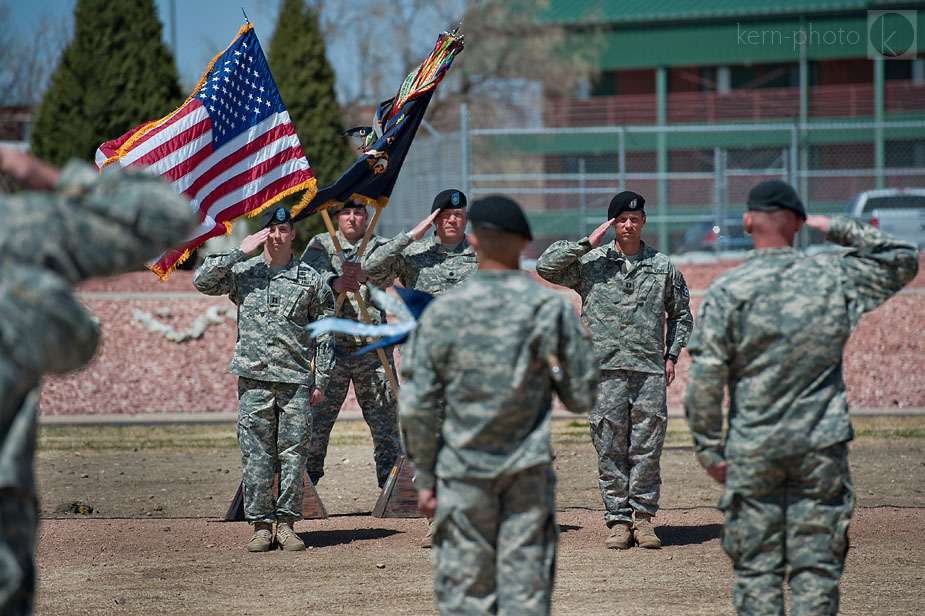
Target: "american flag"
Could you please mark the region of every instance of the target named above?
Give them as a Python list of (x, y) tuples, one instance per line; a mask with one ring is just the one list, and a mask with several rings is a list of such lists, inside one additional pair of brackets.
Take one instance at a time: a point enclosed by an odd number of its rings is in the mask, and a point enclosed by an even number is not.
[(192, 208), (198, 213), (200, 224), (184, 243), (161, 256), (148, 266), (163, 279), (197, 247), (208, 239), (229, 233), (232, 220), (246, 214), (252, 216), (289, 194), (308, 189), (302, 201), (308, 202), (315, 194), (315, 179), (274, 81), (252, 25), (244, 25), (230, 46), (211, 62), (193, 93), (181, 107), (164, 118), (144, 124), (98, 147), (95, 163), (100, 169), (109, 164), (147, 168), (162, 176), (180, 193), (188, 196)]

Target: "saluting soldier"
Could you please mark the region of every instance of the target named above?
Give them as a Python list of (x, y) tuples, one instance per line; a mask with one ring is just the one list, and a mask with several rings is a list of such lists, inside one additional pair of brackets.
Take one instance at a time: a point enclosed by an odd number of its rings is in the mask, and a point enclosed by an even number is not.
[[(629, 190), (615, 195), (608, 206), (608, 220), (579, 242), (562, 240), (551, 245), (538, 259), (536, 270), (546, 280), (575, 290), (582, 298), (582, 320), (590, 330), (601, 369), (598, 398), (590, 414), (590, 432), (598, 455), (600, 491), (606, 508), (605, 521), (611, 532), (605, 543), (607, 548), (626, 549), (635, 544), (648, 549), (662, 547), (651, 520), (657, 511), (661, 485), (660, 461), (667, 425), (666, 387), (674, 381), (677, 358), (687, 342), (693, 325), (689, 304), (689, 293), (682, 275), (666, 256), (645, 244), (640, 238), (646, 219), (643, 196)], [(613, 244), (600, 245), (605, 234), (612, 226), (617, 233)]]
[[(289, 212), (281, 206), (267, 208), (258, 218), (258, 231), (246, 237), (236, 249), (208, 256), (194, 274), (193, 283), (199, 291), (209, 295), (226, 295), (238, 306), (238, 338), (229, 371), (238, 376), (239, 408), (237, 434), (241, 450), (245, 517), (255, 530), (247, 546), (249, 552), (266, 552), (276, 545), (287, 551), (305, 550), (304, 544), (293, 530), (293, 523), (301, 518), (305, 470), (312, 420), (311, 407), (321, 403), (333, 366), (333, 348), (329, 334), (313, 339), (304, 325), (321, 318), (333, 316), (334, 304), (332, 292), (319, 273), (292, 255), (293, 225)], [(273, 499), (274, 474), (279, 467), (279, 494)], [(261, 253), (247, 260), (247, 255), (262, 247)], [(277, 524), (275, 540), (272, 533), (273, 521)]]
[[(708, 289), (698, 312), (698, 327), (691, 340), (692, 364), (685, 397), (685, 414), (690, 425), (697, 458), (712, 478), (725, 485), (719, 505), (726, 515), (721, 545), (732, 560), (737, 579), (732, 598), (738, 614), (784, 614), (783, 581), (787, 579), (792, 590), (792, 614), (837, 614), (839, 605), (839, 583), (848, 546), (847, 532), (855, 501), (847, 459), (847, 442), (853, 438), (842, 375), (842, 356), (848, 337), (862, 315), (878, 306), (912, 280), (919, 266), (916, 248), (869, 226), (844, 218), (808, 217), (795, 189), (777, 179), (760, 183), (750, 191), (743, 226), (754, 238), (755, 249), (741, 265), (715, 279)], [(794, 250), (792, 241), (804, 222), (829, 240), (852, 249), (838, 257), (811, 258)], [(722, 402), (725, 385), (729, 393), (728, 431), (724, 443)]]
[[(338, 333), (334, 338), (336, 361), (326, 389), (324, 401), (313, 409), (312, 436), (308, 454), (307, 473), (315, 485), (324, 474), (324, 462), (332, 429), (352, 381), (357, 399), (372, 436), (377, 479), (380, 488), (384, 485), (401, 451), (397, 425), (397, 402), (377, 353), (365, 353), (359, 356), (353, 354), (367, 343), (362, 337)], [(353, 292), (360, 292), (372, 324), (386, 323), (385, 312), (371, 301), (366, 284), (372, 284), (356, 259), (368, 225), (368, 209), (361, 203), (349, 200), (335, 215), (338, 239), (344, 254), (339, 256), (329, 233), (320, 233), (312, 239), (300, 258), (322, 275), (334, 291), (348, 293), (338, 318), (364, 322)], [(384, 242), (378, 235), (372, 235), (366, 249), (373, 250)], [(383, 349), (394, 374), (393, 350), (391, 346)]]
[[(461, 283), (477, 270), (477, 257), (465, 234), (467, 219), (466, 209), (467, 201), (461, 190), (449, 189), (439, 193), (432, 202), (432, 213), (409, 232), (403, 232), (365, 255), (363, 269), (377, 287), (384, 288), (391, 286), (396, 278), (406, 287), (425, 292), (436, 296)], [(432, 225), (435, 236), (421, 243), (414, 243), (423, 238)]]
[(550, 431), (552, 391), (573, 412), (586, 413), (592, 404), (598, 371), (591, 344), (571, 305), (557, 294), (535, 283), (518, 268), (520, 254), (531, 238), (530, 226), (517, 204), (505, 197), (489, 197), (473, 204), (470, 242), (479, 256), (479, 271), (465, 283), (430, 302), (409, 342), (410, 355), (400, 399), (399, 420), (405, 449), (413, 467), (421, 512), (435, 517), (432, 562), (436, 600), (441, 614), (549, 614), (558, 536), (555, 510)]
[(33, 557), (38, 519), (37, 499), (33, 466), (39, 382), (44, 372), (60, 373), (79, 368), (93, 356), (99, 341), (99, 322), (74, 297), (71, 286), (95, 275), (109, 275), (130, 271), (183, 240), (192, 229), (196, 219), (187, 201), (154, 175), (126, 170), (100, 173), (86, 162), (72, 161), (60, 170), (20, 151), (0, 148), (0, 174), (29, 190), (0, 197), (0, 324), (0, 613), (13, 616), (32, 614), (35, 585)]
[[(403, 232), (371, 252), (367, 252), (363, 266), (372, 283), (381, 288), (391, 286), (396, 278), (405, 286), (437, 296), (458, 285), (475, 273), (478, 267), (478, 256), (466, 238), (467, 212), (467, 198), (461, 190), (449, 189), (439, 193), (432, 202), (432, 213), (409, 232)], [(421, 542), (421, 547), (430, 548), (432, 544), (433, 523)], [(432, 225), (434, 229), (434, 236), (424, 242), (414, 243), (423, 238)]]

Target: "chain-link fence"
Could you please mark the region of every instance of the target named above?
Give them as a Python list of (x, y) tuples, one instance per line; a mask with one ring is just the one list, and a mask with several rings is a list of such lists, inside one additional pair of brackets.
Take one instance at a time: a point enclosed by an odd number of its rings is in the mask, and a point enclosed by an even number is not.
[[(492, 193), (511, 195), (527, 209), (535, 237), (527, 255), (536, 256), (555, 239), (580, 239), (605, 220), (607, 205), (613, 194), (627, 188), (646, 198), (647, 223), (643, 239), (661, 250), (673, 253), (701, 250), (747, 249), (751, 243), (740, 226), (748, 191), (760, 181), (777, 177), (794, 185), (811, 213), (830, 214), (840, 212), (851, 197), (862, 191), (883, 188), (925, 187), (925, 121), (888, 121), (814, 122), (804, 126), (786, 122), (700, 125), (543, 127), (496, 128), (468, 126), (469, 115), (464, 110), (459, 132), (418, 136), (380, 223), (380, 233), (391, 234), (410, 227), (427, 215), (433, 195), (447, 187), (461, 187), (471, 200)], [(807, 233), (799, 239), (803, 245), (822, 240)]]
[(439, 134), (426, 124), (422, 124), (405, 160), (387, 207), (383, 209), (376, 231), (380, 235), (391, 236), (403, 230), (409, 230), (429, 214), (434, 195), (447, 188), (464, 188), (462, 178), (464, 174), (460, 145), (459, 133)]

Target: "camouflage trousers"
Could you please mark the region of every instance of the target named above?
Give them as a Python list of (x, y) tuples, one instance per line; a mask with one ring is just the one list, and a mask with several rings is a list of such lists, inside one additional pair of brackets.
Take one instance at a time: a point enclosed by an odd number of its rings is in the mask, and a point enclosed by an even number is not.
[(848, 525), (856, 502), (848, 465), (846, 444), (842, 443), (819, 451), (771, 460), (728, 460), (726, 487), (718, 506), (726, 513), (721, 545), (732, 560), (737, 580), (733, 593), (734, 605), (739, 615), (784, 615), (783, 583), (786, 577), (792, 590), (791, 613), (795, 616), (836, 614), (839, 606), (839, 582), (843, 569), (848, 546)]
[(660, 472), (660, 460), (667, 427), (666, 375), (624, 370), (601, 371), (595, 403), (590, 412), (590, 432), (598, 457), (600, 491), (606, 508), (605, 521), (609, 528), (619, 522), (631, 522), (634, 511), (653, 515), (657, 512), (661, 481)]
[(19, 382), (21, 375), (0, 369), (0, 402), (4, 402), (4, 416), (0, 418), (0, 502), (0, 615), (32, 615), (35, 592), (34, 552), (38, 523), (38, 506), (34, 483), (34, 462), (36, 422), (39, 391), (37, 387), (24, 392), (22, 387), (28, 387), (28, 383)]
[(555, 476), (549, 465), (539, 465), (511, 475), (488, 480), (456, 479), (439, 479), (436, 490), (437, 504), (431, 560), (436, 600), (441, 615), (544, 615), (550, 612), (559, 531), (555, 518)]
[[(384, 485), (401, 451), (397, 422), (397, 403), (377, 353), (369, 352), (359, 356), (337, 348), (336, 362), (325, 390), (325, 400), (313, 409), (312, 432), (307, 461), (307, 472), (314, 484), (324, 475), (324, 462), (332, 429), (346, 397), (351, 379), (364, 418), (372, 435), (377, 478), (380, 488)], [(394, 375), (393, 346), (384, 350)]]
[[(239, 377), (238, 386), (239, 408), (237, 434), (241, 451), (245, 518), (250, 522), (272, 522), (282, 516), (301, 520), (306, 454), (311, 431), (310, 385), (260, 381)], [(274, 478), (278, 468), (279, 474), (278, 497), (273, 498)]]
[(32, 613), (35, 589), (34, 551), (38, 519), (38, 511), (36, 497), (18, 488), (2, 488), (0, 492), (0, 615), (27, 615)]

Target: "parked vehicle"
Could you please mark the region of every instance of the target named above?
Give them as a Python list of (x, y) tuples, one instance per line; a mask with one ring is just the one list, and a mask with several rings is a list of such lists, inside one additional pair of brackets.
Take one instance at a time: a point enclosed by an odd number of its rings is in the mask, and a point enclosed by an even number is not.
[(680, 246), (674, 252), (678, 254), (695, 251), (728, 251), (732, 250), (747, 251), (753, 248), (752, 237), (745, 232), (741, 215), (728, 215), (718, 225), (713, 216), (707, 216), (691, 225), (684, 237)]
[(903, 189), (888, 189), (865, 191), (858, 194), (844, 207), (843, 213), (847, 216), (863, 221), (881, 229), (897, 238), (917, 245), (920, 249), (925, 248), (925, 188), (907, 188)]

